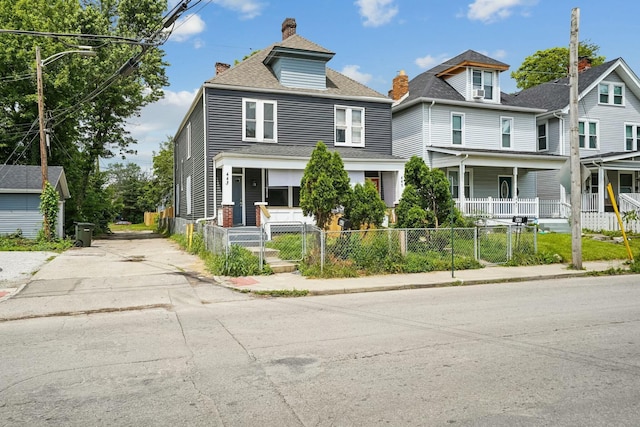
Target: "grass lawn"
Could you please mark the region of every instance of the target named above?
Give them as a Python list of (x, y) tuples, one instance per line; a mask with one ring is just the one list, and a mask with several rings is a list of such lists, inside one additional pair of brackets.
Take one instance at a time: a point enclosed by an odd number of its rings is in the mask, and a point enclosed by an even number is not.
[[(582, 238), (582, 257), (583, 261), (609, 260), (618, 259), (627, 259), (627, 252), (624, 243), (617, 243), (598, 241), (588, 236)], [(551, 233), (538, 235), (538, 252), (548, 252), (561, 255), (565, 262), (571, 262), (572, 258), (572, 245), (571, 234)], [(640, 253), (640, 235), (637, 239), (634, 235), (629, 242), (634, 259)]]

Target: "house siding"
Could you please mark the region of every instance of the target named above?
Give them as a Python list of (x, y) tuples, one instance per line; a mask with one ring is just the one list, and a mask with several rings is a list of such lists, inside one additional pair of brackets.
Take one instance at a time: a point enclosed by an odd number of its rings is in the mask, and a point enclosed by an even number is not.
[(34, 194), (4, 194), (0, 195), (0, 211), (4, 211), (25, 210), (25, 211), (32, 210), (39, 212), (40, 198), (40, 194)]
[(536, 173), (537, 196), (542, 200), (559, 200), (561, 197), (561, 187), (557, 178), (558, 171), (540, 171)]
[(391, 154), (391, 110), (389, 104), (303, 96), (283, 94), (268, 94), (245, 91), (229, 91), (207, 88), (207, 149), (211, 157), (223, 151), (234, 151), (254, 143), (242, 141), (242, 99), (246, 98), (277, 101), (277, 139), (279, 144), (290, 144), (315, 146), (319, 140), (330, 147), (334, 145), (334, 109), (336, 105), (351, 107), (365, 107), (365, 146), (362, 150), (380, 153)]
[[(473, 185), (474, 189), (473, 196), (475, 198), (499, 197), (499, 176), (513, 176), (513, 168), (501, 168), (483, 167), (481, 168), (473, 168)], [(536, 181), (534, 172), (522, 172), (518, 174), (518, 182), (519, 198), (536, 198)]]
[(31, 239), (37, 238), (39, 232), (42, 227), (43, 217), (38, 210), (2, 210), (0, 213), (0, 235), (3, 235), (15, 233), (17, 230), (21, 230), (22, 236)]
[(448, 84), (452, 86), (456, 91), (466, 98), (469, 98), (468, 91), (468, 87), (471, 87), (467, 83), (469, 79), (466, 77), (470, 74), (468, 70), (465, 71), (456, 75), (452, 76), (446, 80)]
[[(625, 92), (625, 106), (604, 105), (598, 104), (598, 84), (593, 89), (582, 98), (579, 103), (579, 120), (590, 120), (598, 122), (598, 149), (580, 149), (580, 156), (583, 157), (614, 152), (624, 152), (624, 129), (625, 123), (640, 123), (640, 100), (626, 85)], [(565, 141), (565, 153), (570, 153), (570, 130), (568, 124), (564, 129)], [(603, 78), (604, 82), (621, 82), (620, 77), (614, 72)]]
[(392, 137), (393, 143), (392, 150), (392, 154), (400, 157), (409, 158), (414, 155), (422, 157), (423, 153), (422, 147), (423, 141), (422, 133), (423, 125), (423, 116), (421, 113), (421, 107), (394, 114), (393, 119)]
[(521, 151), (530, 152), (535, 151), (536, 131), (536, 120), (533, 114), (513, 112), (504, 112), (497, 110), (486, 110), (453, 106), (440, 105), (436, 104), (433, 108), (432, 128), (432, 140), (434, 145), (443, 146), (451, 146), (451, 112), (464, 113), (464, 139), (463, 146), (472, 149), (501, 149), (501, 117), (513, 117), (512, 142), (512, 147), (504, 152), (515, 151)]
[(298, 88), (318, 89), (322, 90), (326, 89), (326, 65), (323, 61), (299, 59), (295, 58), (279, 58), (273, 65), (273, 70), (281, 84), (287, 87)]

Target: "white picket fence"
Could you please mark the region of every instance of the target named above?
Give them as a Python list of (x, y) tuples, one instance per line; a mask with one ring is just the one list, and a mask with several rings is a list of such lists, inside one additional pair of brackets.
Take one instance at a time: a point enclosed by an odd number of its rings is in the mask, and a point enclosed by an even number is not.
[[(620, 231), (620, 227), (617, 219), (615, 213), (611, 212), (604, 213), (590, 212), (583, 212), (581, 215), (581, 228), (590, 230), (599, 231), (603, 230), (608, 231)], [(640, 233), (640, 220), (635, 220), (625, 221), (623, 216), (623, 224), (626, 232), (631, 233)]]

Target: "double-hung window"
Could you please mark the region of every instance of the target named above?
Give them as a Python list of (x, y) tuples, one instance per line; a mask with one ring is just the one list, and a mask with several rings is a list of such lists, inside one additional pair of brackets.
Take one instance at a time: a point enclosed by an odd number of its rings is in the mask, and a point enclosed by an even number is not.
[(336, 106), (335, 109), (335, 145), (344, 145), (362, 147), (365, 145), (365, 108)]
[(640, 145), (638, 144), (640, 137), (640, 125), (634, 124), (625, 124), (625, 151), (636, 151), (640, 149)]
[(243, 99), (243, 141), (258, 142), (277, 142), (277, 105), (276, 101), (269, 101), (249, 99)]
[(598, 127), (597, 122), (591, 121), (579, 121), (578, 131), (579, 137), (579, 148), (598, 149)]
[(616, 105), (620, 106), (624, 105), (624, 84), (618, 83), (608, 83), (604, 82), (599, 84), (599, 103), (601, 104)]
[(458, 113), (451, 113), (451, 123), (452, 145), (464, 145), (464, 114)]
[(537, 127), (538, 149), (538, 151), (544, 151), (548, 150), (548, 131), (547, 127), (548, 125), (546, 121), (545, 123), (539, 124)]
[(494, 79), (494, 74), (492, 71), (474, 70), (472, 72), (472, 81), (474, 90), (484, 90), (484, 99), (493, 99)]
[(501, 148), (512, 148), (513, 130), (513, 118), (507, 117), (501, 117)]

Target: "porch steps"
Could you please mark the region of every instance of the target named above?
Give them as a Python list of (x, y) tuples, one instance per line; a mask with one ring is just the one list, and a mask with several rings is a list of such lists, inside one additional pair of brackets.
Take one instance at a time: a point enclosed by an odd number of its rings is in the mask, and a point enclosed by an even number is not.
[[(279, 255), (280, 251), (276, 249), (270, 248), (264, 248), (264, 263), (269, 265), (274, 273), (278, 273), (293, 272), (297, 270), (297, 264), (292, 262), (280, 260)], [(250, 252), (256, 256), (259, 256), (261, 248), (254, 246), (246, 247)]]

